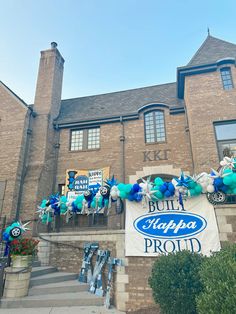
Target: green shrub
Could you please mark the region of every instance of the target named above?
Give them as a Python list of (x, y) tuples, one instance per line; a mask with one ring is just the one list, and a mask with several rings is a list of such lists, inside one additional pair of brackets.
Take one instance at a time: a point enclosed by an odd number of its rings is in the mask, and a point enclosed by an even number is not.
[(172, 253), (168, 255), (161, 255), (153, 265), (151, 276), (149, 279), (149, 284), (153, 291), (153, 295), (155, 302), (159, 304), (163, 313), (170, 314), (192, 314), (196, 313), (196, 304), (195, 299), (202, 289), (198, 272), (204, 258), (200, 255), (196, 253), (192, 253), (188, 251), (180, 251), (182, 252)]
[(236, 244), (234, 244), (222, 249), (220, 252), (214, 253), (211, 257), (206, 259), (202, 265), (202, 268), (199, 273), (201, 281), (204, 287), (203, 291), (197, 298), (197, 307), (198, 313), (203, 314), (230, 314), (236, 313)]

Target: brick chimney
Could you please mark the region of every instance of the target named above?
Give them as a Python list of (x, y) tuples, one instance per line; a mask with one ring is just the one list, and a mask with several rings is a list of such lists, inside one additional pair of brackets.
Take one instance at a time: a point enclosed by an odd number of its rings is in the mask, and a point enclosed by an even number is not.
[(32, 131), (27, 165), (21, 204), (21, 219), (27, 219), (32, 217), (36, 208), (40, 203), (43, 198), (47, 197), (53, 192), (56, 173), (57, 155), (58, 145), (56, 145), (59, 141), (59, 132), (54, 129), (53, 124), (53, 120), (58, 116), (60, 109), (63, 74), (64, 60), (59, 51), (55, 42), (52, 42), (50, 49), (41, 52), (37, 83), (36, 88), (35, 101), (33, 107), (34, 112), (36, 112), (36, 116), (32, 122)]

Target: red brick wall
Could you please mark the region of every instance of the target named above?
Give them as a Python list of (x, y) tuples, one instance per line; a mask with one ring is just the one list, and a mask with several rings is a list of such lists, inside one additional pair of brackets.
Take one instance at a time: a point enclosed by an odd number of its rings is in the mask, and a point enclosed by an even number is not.
[[(170, 115), (168, 110), (165, 110), (166, 134), (167, 139), (165, 143), (155, 144), (146, 144), (144, 137), (144, 126), (143, 115), (141, 115), (139, 120), (124, 122), (125, 144), (125, 161), (126, 183), (128, 179), (128, 176), (133, 174), (147, 166), (156, 166), (164, 164), (173, 164), (173, 166), (185, 170), (191, 171), (192, 167), (191, 162), (191, 156), (188, 135), (185, 131), (185, 118), (184, 114), (176, 115)], [(121, 156), (121, 146), (120, 137), (122, 132), (120, 123), (109, 124), (101, 125), (101, 138), (100, 149), (92, 151), (69, 151), (70, 129), (62, 129), (60, 132), (60, 147), (58, 164), (57, 181), (59, 185), (65, 182), (66, 169), (92, 169), (101, 168), (107, 166), (111, 167), (111, 174), (114, 174), (117, 179), (121, 180), (122, 175)], [(154, 160), (154, 154), (160, 150), (159, 158), (164, 160)], [(146, 162), (145, 159), (144, 151), (151, 151), (147, 155)]]
[[(213, 124), (213, 122), (226, 120), (236, 119), (236, 89), (226, 90), (223, 89), (221, 79), (220, 72), (218, 71), (199, 75), (187, 76), (185, 82), (185, 99), (192, 145), (193, 149), (193, 155), (195, 167), (195, 172), (197, 173), (205, 171), (209, 172), (211, 167), (217, 169), (219, 165), (219, 160)], [(236, 69), (233, 65), (231, 68), (233, 80), (236, 84)]]
[(0, 215), (13, 218), (15, 214), (19, 190), (24, 150), (24, 145), (26, 137), (28, 124), (28, 109), (12, 94), (4, 87), (0, 83), (0, 160), (0, 181), (6, 181), (6, 187), (5, 191), (2, 211)]

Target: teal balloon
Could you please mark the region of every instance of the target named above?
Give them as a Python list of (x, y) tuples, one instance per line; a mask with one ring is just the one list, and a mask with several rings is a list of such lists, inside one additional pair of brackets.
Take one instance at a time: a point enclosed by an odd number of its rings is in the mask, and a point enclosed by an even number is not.
[(42, 208), (46, 208), (46, 203), (49, 201), (45, 199), (43, 200), (42, 201), (40, 207)]
[(61, 203), (60, 208), (61, 213), (65, 213), (67, 211), (67, 207), (66, 204), (62, 204)]
[(83, 206), (82, 202), (78, 202), (80, 203), (76, 204), (77, 208), (81, 210)]
[(154, 181), (154, 183), (156, 186), (160, 186), (163, 185), (164, 181), (159, 177), (156, 177)]
[(41, 218), (42, 223), (46, 224), (48, 222), (52, 222), (52, 220), (53, 220), (51, 216), (47, 217), (49, 216), (46, 214), (44, 214)]
[(229, 169), (225, 169), (223, 172), (223, 174), (233, 173), (232, 172), (232, 170), (228, 168)]
[(191, 189), (189, 190), (190, 194), (191, 198), (192, 196), (196, 196), (196, 194), (195, 189)]
[(60, 198), (60, 202), (66, 203), (67, 201), (67, 200), (66, 196), (61, 196)]
[(124, 199), (127, 198), (127, 193), (124, 191), (120, 191), (120, 198)]
[(235, 183), (236, 185), (236, 173), (233, 173), (232, 175), (232, 179), (233, 183)]
[[(223, 179), (223, 182), (224, 184), (229, 186), (230, 185), (231, 185), (233, 181), (232, 176), (233, 175), (227, 175), (229, 176), (225, 176)], [(228, 170), (227, 168), (226, 170)]]
[(82, 203), (82, 202), (84, 199), (84, 195), (80, 195), (76, 197), (78, 198), (75, 199), (75, 203), (78, 204), (78, 203)]
[(202, 190), (202, 186), (198, 184), (197, 184), (194, 189), (196, 194), (197, 195), (201, 194)]
[(236, 188), (234, 188), (232, 192), (234, 193), (232, 194), (236, 194)]
[(124, 188), (124, 191), (127, 193), (129, 193), (131, 190), (133, 186), (132, 184), (126, 184)]
[(98, 202), (98, 206), (101, 207), (102, 207), (102, 204), (103, 198), (104, 197), (100, 196)]
[(161, 191), (157, 190), (156, 193), (153, 194), (156, 198), (161, 199), (163, 199), (163, 195)]
[(191, 189), (195, 189), (196, 185), (196, 181), (195, 183), (192, 179), (188, 184), (189, 188)]
[(119, 183), (117, 186), (117, 188), (121, 191), (125, 191), (125, 184), (123, 183)]
[[(94, 208), (96, 208), (96, 201), (94, 199), (91, 203), (91, 207)], [(82, 207), (81, 206), (81, 208), (82, 208)], [(79, 207), (79, 209), (80, 209), (80, 208)]]

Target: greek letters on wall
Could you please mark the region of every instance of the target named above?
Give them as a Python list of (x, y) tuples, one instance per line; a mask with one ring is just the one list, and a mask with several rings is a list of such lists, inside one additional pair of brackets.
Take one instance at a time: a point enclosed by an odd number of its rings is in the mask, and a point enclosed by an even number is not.
[(209, 203), (205, 196), (203, 195), (196, 198), (186, 199), (181, 206), (177, 200), (149, 201), (147, 206), (143, 207), (140, 203), (127, 202), (126, 219), (126, 231), (125, 236), (126, 256), (145, 256), (149, 257), (184, 250), (201, 253), (209, 256), (211, 251), (216, 251), (220, 250), (220, 244), (217, 224), (213, 205)]

